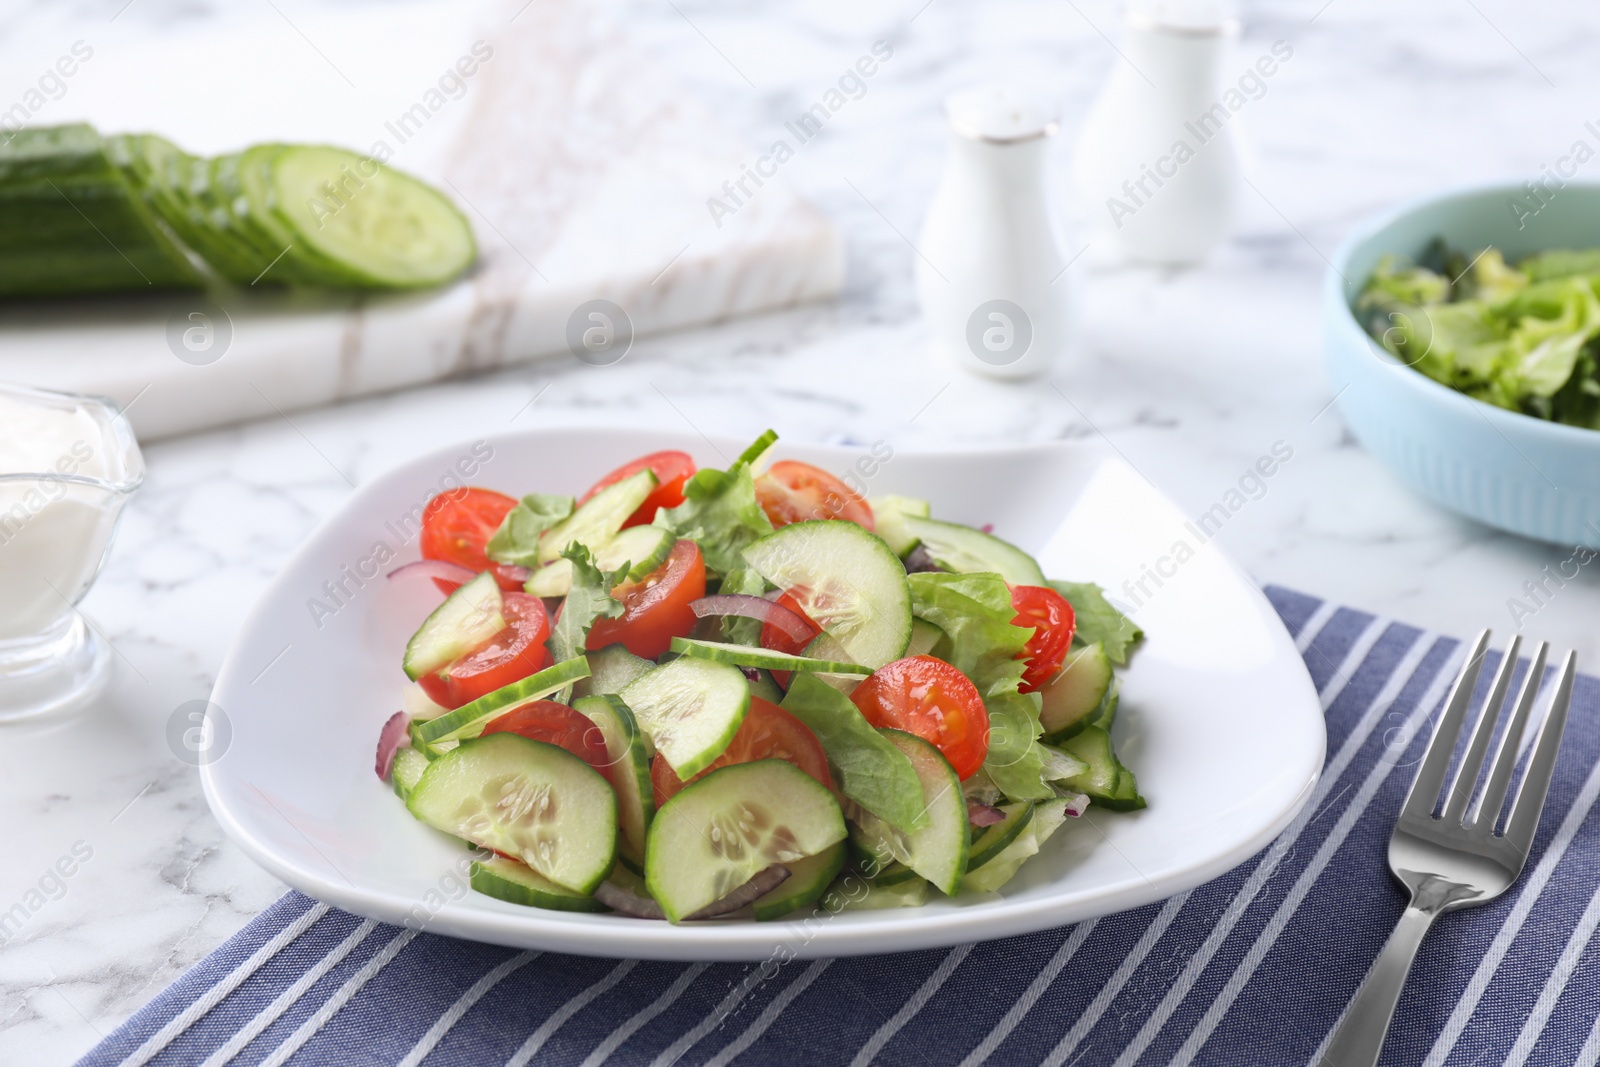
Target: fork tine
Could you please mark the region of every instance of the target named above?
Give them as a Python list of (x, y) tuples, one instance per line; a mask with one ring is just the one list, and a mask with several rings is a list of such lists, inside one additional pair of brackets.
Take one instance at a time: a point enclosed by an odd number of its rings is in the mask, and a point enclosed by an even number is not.
[(1486, 701), (1476, 721), (1470, 741), (1448, 795), (1442, 818), (1445, 823), (1452, 825), (1461, 823), (1476, 789), (1489, 744), (1503, 712), (1509, 684), (1517, 663), (1521, 639), (1514, 635), (1504, 653)]
[(1486, 629), (1480, 632), (1470, 649), (1453, 686), (1403, 808), (1403, 815), (1426, 819), (1431, 817), (1458, 738), (1466, 710), (1471, 701), (1491, 632)]
[(1520, 688), (1512, 718), (1502, 733), (1494, 756), (1490, 764), (1491, 770), (1483, 795), (1472, 816), (1472, 825), (1486, 833), (1492, 833), (1498, 820), (1521, 749), (1520, 742), (1542, 680), (1549, 647), (1548, 642), (1541, 642)]
[(1569, 651), (1564, 661), (1551, 704), (1542, 724), (1510, 817), (1507, 822), (1505, 837), (1526, 857), (1536, 832), (1554, 769), (1568, 713), (1574, 681), (1576, 654)]

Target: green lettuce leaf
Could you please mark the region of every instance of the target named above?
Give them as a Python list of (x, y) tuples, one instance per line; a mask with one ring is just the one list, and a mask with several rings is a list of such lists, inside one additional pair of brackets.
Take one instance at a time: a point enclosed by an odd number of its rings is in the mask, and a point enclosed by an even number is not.
[(1041, 700), (1038, 694), (1021, 694), (1013, 691), (984, 699), (990, 726), (988, 754), (982, 767), (993, 783), (1011, 800), (1040, 800), (1055, 796), (1054, 791), (1045, 780), (1046, 752), (1036, 739), (1043, 733), (1039, 717)]
[(685, 502), (675, 508), (659, 510), (654, 523), (669, 530), (678, 538), (694, 540), (700, 547), (707, 566), (717, 574), (726, 575), (745, 566), (741, 551), (744, 547), (773, 530), (771, 523), (757, 501), (751, 467), (777, 438), (769, 429), (725, 471), (703, 467), (684, 486)]
[(1052, 580), (1050, 585), (1068, 601), (1074, 612), (1076, 623), (1074, 643), (1085, 645), (1100, 642), (1112, 662), (1120, 665), (1126, 662), (1129, 648), (1143, 638), (1143, 632), (1129, 619), (1107, 601), (1101, 588), (1093, 583), (1076, 583)]
[(611, 595), (611, 590), (624, 580), (626, 572), (622, 569), (603, 573), (595, 565), (587, 547), (580, 543), (573, 543), (562, 555), (571, 562), (573, 571), (571, 588), (564, 601), (552, 629), (549, 645), (554, 661), (558, 663), (584, 653), (588, 630), (597, 618), (617, 618), (623, 611), (623, 605)]
[(486, 551), (488, 558), (496, 562), (531, 567), (538, 566), (538, 541), (543, 533), (572, 514), (575, 502), (573, 497), (534, 493), (526, 496), (510, 510), (487, 544)]
[(869, 724), (847, 696), (807, 673), (797, 671), (781, 707), (810, 728), (818, 737), (838, 778), (840, 792), (902, 832), (912, 833), (927, 824), (919, 780), (909, 759)]
[(1023, 652), (1034, 629), (1011, 624), (1016, 615), (1007, 583), (996, 573), (969, 573), (924, 572), (908, 575), (913, 614), (938, 627), (945, 633), (932, 652), (967, 674), (985, 698), (1016, 691), (1025, 665), (1015, 658)]

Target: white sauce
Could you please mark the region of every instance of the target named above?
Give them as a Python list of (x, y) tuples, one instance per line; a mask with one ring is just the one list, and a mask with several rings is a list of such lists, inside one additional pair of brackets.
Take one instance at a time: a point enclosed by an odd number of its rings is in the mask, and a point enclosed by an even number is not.
[(65, 618), (94, 578), (112, 532), (120, 503), (113, 492), (69, 481), (63, 475), (108, 480), (119, 463), (103, 424), (92, 409), (55, 407), (0, 393), (0, 475), (31, 474), (40, 477), (24, 480), (0, 480), (0, 641), (41, 635)]

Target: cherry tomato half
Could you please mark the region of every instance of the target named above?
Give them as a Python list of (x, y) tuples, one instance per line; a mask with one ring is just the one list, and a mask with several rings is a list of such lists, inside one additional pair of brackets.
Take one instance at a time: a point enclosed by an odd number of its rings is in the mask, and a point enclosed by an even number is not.
[[(833, 785), (825, 753), (812, 731), (797, 719), (770, 702), (753, 696), (745, 719), (724, 752), (692, 781), (723, 767), (763, 759), (780, 759), (790, 762), (830, 789)], [(686, 785), (667, 762), (658, 754), (652, 761), (651, 775), (656, 804), (661, 806)]]
[[(498, 583), (504, 590), (521, 591), (522, 583), (508, 576), (485, 556), (487, 543), (508, 513), (518, 502), (512, 497), (482, 488), (464, 487), (443, 492), (433, 497), (424, 508), (420, 544), (422, 558), (451, 562), (478, 572), (493, 569)], [(441, 579), (434, 579), (439, 588), (447, 593), (454, 589), (454, 584)]]
[(877, 670), (856, 688), (850, 697), (871, 725), (897, 729), (916, 735), (936, 746), (964, 781), (982, 766), (988, 750), (989, 718), (978, 689), (958, 668), (932, 656), (922, 655), (898, 659)]
[(674, 636), (689, 636), (698, 621), (690, 605), (706, 593), (705, 567), (699, 546), (691, 540), (678, 540), (662, 566), (639, 582), (624, 582), (611, 592), (624, 605), (624, 612), (620, 617), (596, 619), (589, 632), (586, 645), (589, 650), (595, 650), (620, 642), (634, 655), (653, 660), (667, 651)]
[(424, 690), (435, 703), (453, 709), (544, 669), (550, 664), (550, 654), (545, 643), (549, 635), (549, 619), (542, 601), (536, 597), (510, 592), (503, 594), (502, 614), (508, 625), (482, 645), (435, 672), (418, 679)]
[(775, 527), (806, 520), (841, 519), (854, 522), (870, 531), (874, 529), (872, 512), (865, 499), (842, 481), (826, 471), (806, 463), (786, 460), (777, 462), (755, 480), (756, 495), (761, 506)]
[(1052, 588), (1033, 586), (1012, 586), (1011, 595), (1014, 609), (1018, 612), (1012, 623), (1020, 627), (1033, 627), (1035, 632), (1027, 641), (1024, 652), (1016, 658), (1028, 661), (1019, 687), (1022, 693), (1035, 692), (1045, 684), (1058, 670), (1071, 644), (1075, 629), (1075, 615), (1068, 601)]
[(483, 736), (504, 731), (523, 737), (556, 745), (581, 758), (609, 777), (608, 753), (602, 732), (590, 719), (565, 704), (546, 700), (538, 700), (517, 707), (493, 719), (484, 727)]
[(603, 489), (648, 467), (655, 475), (659, 484), (623, 525), (624, 528), (652, 523), (658, 509), (675, 507), (684, 502), (683, 486), (697, 469), (691, 455), (681, 451), (668, 450), (652, 453), (634, 460), (616, 469), (599, 480), (578, 500), (580, 505)]

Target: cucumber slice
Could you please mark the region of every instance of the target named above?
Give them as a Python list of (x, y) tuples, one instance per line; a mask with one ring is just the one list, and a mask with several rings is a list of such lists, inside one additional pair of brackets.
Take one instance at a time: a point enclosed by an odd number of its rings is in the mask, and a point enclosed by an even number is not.
[(1000, 806), (1000, 810), (1008, 816), (1004, 821), (985, 828), (982, 833), (969, 847), (969, 856), (967, 866), (969, 872), (984, 865), (1004, 851), (1031, 823), (1034, 813), (1034, 804), (1029, 801)]
[(506, 732), (470, 741), (429, 764), (408, 801), (408, 808), (420, 821), (485, 848), (516, 857), (544, 877), (571, 891), (589, 894), (615, 864), (617, 840), (617, 797), (608, 781), (583, 760), (556, 746)]
[(1071, 651), (1067, 656), (1059, 673), (1041, 689), (1042, 704), (1040, 718), (1046, 740), (1063, 739), (1078, 731), (1101, 705), (1111, 685), (1113, 674), (1111, 662), (1101, 644), (1095, 643)]
[(577, 893), (551, 881), (521, 862), (495, 855), (488, 860), (472, 862), (469, 879), (472, 888), (486, 895), (515, 904), (555, 910), (593, 912), (606, 910), (604, 906), (588, 894)]
[(406, 648), (403, 665), (407, 677), (414, 681), (446, 665), (492, 638), (507, 626), (502, 613), (503, 599), (494, 575), (486, 571), (456, 589), (423, 623), (410, 640)]
[(889, 495), (868, 501), (873, 513), (875, 531), (897, 555), (903, 557), (917, 545), (917, 538), (908, 531), (903, 521), (906, 516), (924, 518), (929, 517), (931, 511), (929, 502), (895, 495)]
[(589, 663), (584, 657), (579, 656), (554, 665), (526, 678), (503, 687), (446, 714), (417, 727), (413, 736), (431, 745), (477, 737), (489, 720), (522, 704), (548, 696), (589, 675)]
[(618, 694), (631, 682), (656, 669), (656, 663), (634, 655), (622, 644), (613, 644), (586, 654), (591, 670), (590, 676), (575, 685), (574, 691), (577, 696), (596, 696)]
[(592, 720), (603, 735), (607, 751), (609, 775), (618, 797), (622, 858), (632, 866), (643, 866), (648, 827), (655, 814), (655, 806), (648, 754), (642, 735), (630, 710), (615, 696), (591, 696), (575, 700), (573, 708)]
[[(623, 530), (599, 548), (594, 555), (595, 565), (601, 572), (613, 572), (626, 564), (630, 565), (625, 580), (638, 581), (657, 570), (666, 560), (675, 542), (671, 533), (664, 528), (652, 526), (638, 526)], [(546, 597), (564, 596), (571, 590), (572, 566), (570, 559), (559, 558), (533, 571), (525, 586), (525, 591), (531, 595)]]
[(987, 892), (998, 890), (1014, 876), (1026, 860), (1037, 854), (1043, 844), (1066, 819), (1067, 799), (1040, 801), (1033, 806), (1033, 818), (1025, 830), (1005, 849), (982, 866), (973, 870), (963, 878), (962, 891)]
[(946, 759), (929, 743), (910, 734), (885, 728), (879, 731), (909, 758), (922, 786), (924, 808), (930, 818), (924, 828), (907, 835), (911, 858), (907, 865), (947, 895), (954, 896), (966, 871), (969, 851), (968, 817), (959, 779)]
[(391, 769), (391, 782), (395, 792), (402, 800), (406, 800), (414, 789), (430, 762), (429, 758), (417, 749), (410, 747), (403, 747), (396, 752), (394, 762)]
[(690, 784), (668, 801), (650, 827), (646, 869), (647, 885), (669, 919), (675, 922), (722, 898), (771, 864), (788, 864), (822, 852), (845, 839), (844, 819), (830, 791), (793, 765), (781, 760), (761, 760), (724, 767)]
[(903, 655), (912, 630), (911, 602), (904, 567), (882, 539), (853, 523), (834, 520), (815, 520), (786, 525), (743, 549), (746, 560), (769, 581), (794, 597), (802, 611), (840, 644), (849, 660), (875, 669)]
[(1029, 554), (999, 538), (968, 526), (905, 515), (903, 521), (906, 532), (917, 539), (935, 562), (945, 570), (960, 573), (998, 572), (1009, 584), (1044, 586), (1047, 580), (1038, 564)]
[(911, 637), (905, 652), (906, 657), (931, 654), (933, 650), (946, 635), (938, 626), (920, 618), (914, 618)]
[(851, 895), (836, 887), (830, 890), (824, 899), (824, 904), (831, 911), (877, 910), (890, 908), (923, 906), (927, 901), (928, 882), (924, 879), (915, 878), (886, 886), (881, 886), (869, 883), (868, 892), (858, 896)]
[(670, 650), (691, 657), (742, 666), (772, 670), (803, 671), (854, 675), (864, 677), (872, 673), (872, 669), (853, 663), (832, 661), (788, 654), (751, 646), (673, 637)]
[(437, 285), (455, 278), (476, 259), (476, 248), (470, 224), (451, 202), (436, 189), (389, 166), (337, 147), (296, 145), (283, 148), (271, 159), (268, 179), (274, 196), (273, 211), (297, 239), (315, 254), (338, 263), (354, 282), (376, 288), (417, 288)]
[(643, 503), (658, 484), (656, 477), (649, 469), (644, 469), (603, 489), (581, 505), (569, 516), (545, 532), (540, 538), (538, 558), (541, 563), (548, 563), (561, 558), (564, 551), (574, 543), (582, 543), (594, 551), (614, 538), (627, 520)]
[(1135, 775), (1121, 764), (1114, 752), (1109, 732), (1099, 725), (1090, 725), (1060, 744), (1060, 748), (1088, 764), (1088, 770), (1082, 774), (1060, 781), (1062, 789), (1084, 793), (1097, 803), (1113, 810), (1130, 811), (1144, 808), (1147, 802), (1139, 795)]
[(884, 868), (881, 872), (870, 879), (872, 886), (877, 887), (884, 887), (897, 885), (914, 879), (924, 881), (913, 869), (897, 861)]
[(412, 749), (430, 761), (438, 758), (455, 747), (457, 742), (442, 742), (438, 745), (431, 744), (421, 736), (421, 729), (428, 720), (413, 719), (408, 728)]
[(748, 687), (752, 696), (762, 699), (774, 704), (781, 704), (785, 697), (784, 691), (766, 669), (752, 668), (756, 677), (746, 676)]
[(843, 866), (846, 851), (844, 843), (840, 842), (819, 853), (789, 863), (790, 877), (778, 887), (755, 901), (752, 906), (754, 917), (760, 921), (780, 919), (798, 910), (814, 904), (826, 891)]
[(751, 696), (743, 673), (731, 665), (687, 657), (669, 662), (626, 686), (619, 694), (657, 750), (684, 782), (706, 768), (725, 750), (747, 713)]

